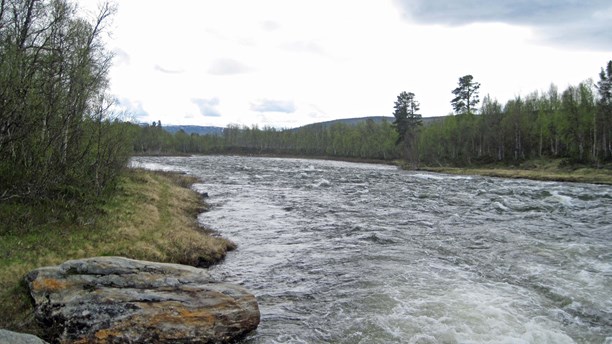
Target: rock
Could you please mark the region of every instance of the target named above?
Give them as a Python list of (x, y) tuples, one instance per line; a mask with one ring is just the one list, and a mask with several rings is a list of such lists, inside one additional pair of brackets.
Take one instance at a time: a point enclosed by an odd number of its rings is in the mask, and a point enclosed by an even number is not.
[(48, 344), (48, 343), (37, 337), (33, 335), (14, 332), (2, 329), (0, 329), (0, 344)]
[(26, 279), (35, 304), (35, 315), (38, 322), (49, 331), (48, 338), (64, 343), (221, 343), (230, 342), (242, 337), (257, 327), (260, 320), (258, 305), (254, 296), (240, 286), (213, 281), (205, 270), (183, 265), (158, 263), (133, 260), (121, 257), (98, 257), (68, 261), (58, 266), (37, 269), (27, 274)]

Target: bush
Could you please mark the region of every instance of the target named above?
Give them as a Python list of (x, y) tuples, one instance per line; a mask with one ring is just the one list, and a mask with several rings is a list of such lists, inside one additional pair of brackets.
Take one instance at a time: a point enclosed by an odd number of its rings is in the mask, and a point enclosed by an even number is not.
[(67, 0), (26, 0), (2, 4), (0, 32), (0, 129), (0, 201), (30, 203), (57, 200), (75, 204), (97, 197), (113, 186), (118, 173), (126, 164), (131, 152), (128, 124), (117, 121), (112, 112), (112, 102), (105, 93), (108, 86), (107, 76), (112, 56), (101, 40), (107, 22), (116, 10), (107, 3), (102, 6), (98, 17), (92, 22), (78, 16), (76, 5)]

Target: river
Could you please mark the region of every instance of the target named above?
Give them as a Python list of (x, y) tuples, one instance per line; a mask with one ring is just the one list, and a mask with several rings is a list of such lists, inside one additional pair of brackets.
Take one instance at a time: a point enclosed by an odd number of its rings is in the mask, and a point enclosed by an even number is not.
[(209, 269), (217, 279), (242, 285), (256, 295), (261, 310), (261, 325), (242, 343), (612, 343), (612, 186), (447, 175), (402, 171), (392, 166), (298, 159), (204, 156), (200, 157), (157, 157), (135, 158), (131, 164), (145, 168), (183, 171), (201, 178), (202, 183), (194, 185), (195, 190), (208, 193), (211, 210), (198, 216), (201, 223), (237, 243), (239, 247), (220, 264)]

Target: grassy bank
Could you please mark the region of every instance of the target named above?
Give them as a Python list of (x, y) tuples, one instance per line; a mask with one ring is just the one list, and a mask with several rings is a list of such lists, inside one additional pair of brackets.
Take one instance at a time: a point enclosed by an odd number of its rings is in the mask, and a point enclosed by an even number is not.
[(59, 207), (35, 205), (29, 206), (10, 204), (0, 204), (0, 213), (3, 219), (0, 229), (0, 311), (3, 315), (0, 319), (0, 327), (21, 331), (38, 332), (32, 316), (30, 302), (25, 286), (21, 283), (23, 275), (38, 267), (58, 264), (70, 259), (98, 256), (123, 256), (136, 259), (206, 266), (222, 260), (227, 251), (236, 247), (233, 243), (225, 239), (213, 236), (211, 232), (199, 227), (196, 220), (196, 215), (204, 209), (199, 195), (188, 188), (196, 178), (174, 174), (148, 172), (140, 170), (128, 170), (121, 178), (118, 192), (104, 203), (90, 209), (85, 209), (77, 215), (68, 215)]
[(517, 167), (497, 166), (471, 167), (466, 168), (454, 167), (421, 167), (420, 170), (432, 172), (465, 175), (477, 175), (495, 177), (549, 181), (577, 182), (612, 185), (612, 171), (609, 167), (605, 168), (596, 168), (581, 166), (563, 166), (562, 162), (557, 160), (549, 161), (531, 161), (523, 164)]

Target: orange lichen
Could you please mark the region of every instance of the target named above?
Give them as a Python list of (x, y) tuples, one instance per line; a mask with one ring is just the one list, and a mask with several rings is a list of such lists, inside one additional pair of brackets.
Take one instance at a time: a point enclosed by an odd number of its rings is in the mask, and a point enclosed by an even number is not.
[(199, 309), (193, 310), (183, 308), (178, 310), (181, 317), (189, 322), (198, 321), (198, 322), (203, 321), (207, 323), (214, 323), (215, 318), (210, 312), (203, 309)]
[[(202, 309), (197, 309), (187, 308), (180, 304), (175, 302), (165, 302), (156, 304), (154, 307), (145, 303), (139, 305), (143, 308), (157, 308), (159, 311), (153, 311), (141, 319), (141, 321), (145, 321), (149, 323), (149, 325), (154, 326), (161, 324), (200, 324), (200, 326), (206, 326), (205, 323), (212, 327), (215, 322), (215, 317), (210, 310)], [(134, 317), (130, 320), (133, 321), (139, 317)]]
[(112, 337), (117, 337), (121, 334), (111, 329), (104, 329), (97, 331), (95, 334), (96, 342), (103, 343), (108, 342), (108, 340), (114, 338)]
[(32, 289), (35, 291), (41, 290), (43, 291), (52, 292), (67, 288), (67, 282), (51, 278), (38, 278), (32, 282)]

